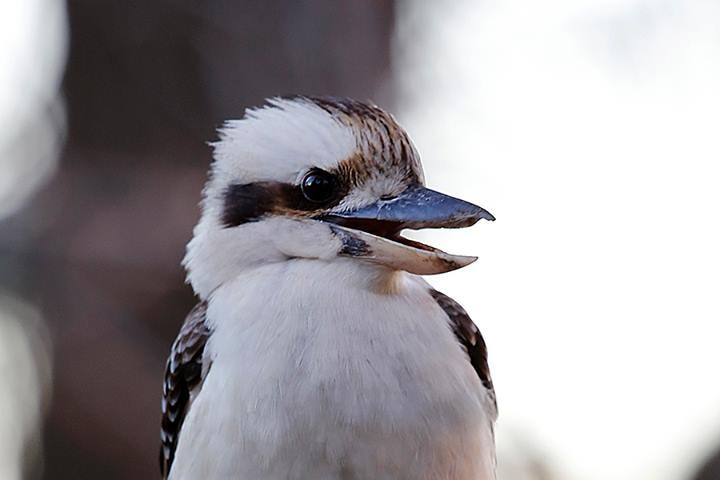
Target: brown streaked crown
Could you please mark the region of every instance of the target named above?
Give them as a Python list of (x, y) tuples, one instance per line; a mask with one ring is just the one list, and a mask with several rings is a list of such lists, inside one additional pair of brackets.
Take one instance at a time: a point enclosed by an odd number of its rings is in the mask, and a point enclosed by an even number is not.
[(373, 104), (346, 98), (300, 96), (296, 98), (311, 102), (323, 109), (353, 130), (358, 141), (358, 150), (355, 155), (341, 162), (339, 167), (352, 182), (357, 185), (372, 175), (393, 176), (404, 179), (407, 184), (424, 183), (424, 177), (418, 154), (405, 131), (390, 114)]

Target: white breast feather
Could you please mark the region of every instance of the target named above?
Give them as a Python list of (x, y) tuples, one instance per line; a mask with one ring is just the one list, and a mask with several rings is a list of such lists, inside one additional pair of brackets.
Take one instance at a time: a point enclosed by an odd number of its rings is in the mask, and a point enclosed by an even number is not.
[(444, 313), (429, 295), (424, 281), (407, 273), (396, 273), (394, 293), (377, 291), (377, 270), (359, 266), (356, 262), (294, 260), (250, 270), (216, 290), (210, 299), (207, 318), (213, 333), (204, 352), (213, 365), (185, 421), (170, 478), (174, 480), (209, 479), (298, 480), (305, 479), (402, 480), (494, 480), (493, 406), (470, 363), (451, 332)]

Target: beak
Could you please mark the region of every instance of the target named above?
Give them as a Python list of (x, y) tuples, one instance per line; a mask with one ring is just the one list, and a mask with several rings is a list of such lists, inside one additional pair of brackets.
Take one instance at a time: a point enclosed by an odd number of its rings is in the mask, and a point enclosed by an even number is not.
[(448, 254), (432, 247), (404, 238), (399, 233), (404, 229), (443, 228), (461, 228), (470, 226), (482, 219), (491, 221), (495, 220), (494, 216), (484, 209), (471, 203), (417, 185), (412, 186), (396, 197), (379, 201), (359, 209), (325, 215), (320, 219), (334, 224), (333, 233), (340, 238), (344, 246), (344, 251), (338, 252), (342, 255), (358, 257), (393, 268), (423, 275), (447, 272), (468, 265), (478, 258)]
[(494, 221), (495, 217), (484, 209), (471, 203), (435, 191), (421, 186), (412, 186), (396, 197), (379, 201), (365, 207), (352, 211), (330, 215), (326, 218), (331, 222), (349, 226), (366, 224), (375, 230), (392, 229), (399, 231), (406, 228), (411, 229), (436, 228), (459, 228), (471, 226), (481, 219)]

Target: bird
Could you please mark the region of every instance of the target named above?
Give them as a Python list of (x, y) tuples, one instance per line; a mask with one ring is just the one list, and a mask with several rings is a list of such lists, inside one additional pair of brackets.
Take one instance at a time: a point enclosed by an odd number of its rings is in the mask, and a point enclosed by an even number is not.
[(418, 151), (394, 117), (373, 103), (344, 98), (295, 95), (269, 99), (218, 128), (218, 140), (211, 143), (213, 158), (202, 196), (200, 217), (183, 259), (188, 281), (198, 298), (171, 347), (163, 384), (160, 460), (162, 479), (341, 480), (494, 480), (496, 467), (494, 433), (498, 406), (488, 366), (486, 343), (474, 322), (456, 301), (433, 288), (422, 276), (449, 272), (473, 263), (478, 257), (451, 254), (402, 236), (403, 229), (461, 228), (495, 218), (482, 207), (427, 188)]

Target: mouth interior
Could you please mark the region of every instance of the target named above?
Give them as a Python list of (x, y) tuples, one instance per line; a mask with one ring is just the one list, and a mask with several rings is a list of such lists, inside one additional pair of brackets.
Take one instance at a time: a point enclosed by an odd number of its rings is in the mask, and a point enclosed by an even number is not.
[(326, 220), (341, 226), (365, 232), (380, 237), (417, 249), (432, 252), (439, 252), (439, 250), (431, 246), (404, 237), (400, 234), (405, 227), (403, 223), (383, 220), (355, 218), (341, 217), (331, 217)]

